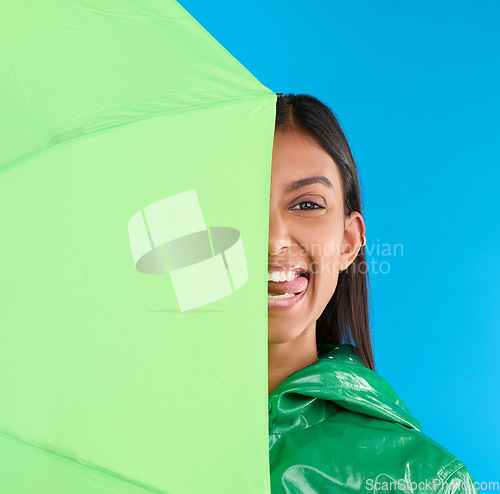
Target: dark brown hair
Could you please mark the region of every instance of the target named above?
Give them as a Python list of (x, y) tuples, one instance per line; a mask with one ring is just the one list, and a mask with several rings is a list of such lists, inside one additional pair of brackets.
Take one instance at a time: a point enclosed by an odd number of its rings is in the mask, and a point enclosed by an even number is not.
[[(344, 196), (344, 216), (348, 217), (353, 210), (362, 214), (361, 194), (357, 168), (346, 138), (336, 118), (331, 109), (314, 97), (306, 94), (278, 94), (276, 108), (276, 130), (297, 130), (315, 139), (318, 143), (332, 158), (337, 165), (341, 176)], [(316, 344), (328, 343), (338, 345), (348, 343), (354, 345), (361, 359), (366, 367), (375, 370), (371, 337), (369, 313), (369, 282), (365, 251), (362, 246), (357, 256), (347, 269), (339, 273), (338, 283), (334, 293), (317, 322), (316, 327)]]

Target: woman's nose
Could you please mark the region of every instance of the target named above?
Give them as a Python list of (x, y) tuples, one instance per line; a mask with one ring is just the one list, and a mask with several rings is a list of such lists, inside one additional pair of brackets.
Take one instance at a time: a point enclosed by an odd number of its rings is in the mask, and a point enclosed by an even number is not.
[(269, 221), (269, 232), (268, 255), (271, 257), (279, 254), (290, 246), (291, 242), (286, 223), (283, 218), (280, 218), (278, 214), (270, 214)]

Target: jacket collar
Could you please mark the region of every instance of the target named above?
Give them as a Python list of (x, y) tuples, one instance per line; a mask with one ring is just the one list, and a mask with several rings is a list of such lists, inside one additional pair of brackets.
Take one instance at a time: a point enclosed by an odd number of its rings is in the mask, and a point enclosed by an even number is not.
[(419, 422), (411, 414), (407, 406), (388, 383), (375, 372), (365, 367), (357, 354), (354, 346), (349, 344), (340, 345), (320, 344), (318, 348), (318, 361), (291, 374), (269, 395), (269, 434), (283, 434), (293, 430), (304, 429), (325, 420), (338, 411), (339, 407), (362, 414), (398, 423), (410, 428), (420, 430)]

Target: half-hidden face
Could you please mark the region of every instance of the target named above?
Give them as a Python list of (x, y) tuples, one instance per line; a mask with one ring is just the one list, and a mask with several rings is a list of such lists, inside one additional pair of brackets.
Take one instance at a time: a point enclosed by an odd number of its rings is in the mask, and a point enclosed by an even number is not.
[(272, 160), (269, 229), (268, 262), (268, 326), (270, 343), (279, 343), (294, 339), (306, 330), (311, 330), (335, 291), (339, 270), (344, 268), (341, 255), (344, 239), (344, 209), (342, 184), (338, 167), (330, 156), (313, 138), (296, 131), (288, 130), (276, 130), (274, 141)]

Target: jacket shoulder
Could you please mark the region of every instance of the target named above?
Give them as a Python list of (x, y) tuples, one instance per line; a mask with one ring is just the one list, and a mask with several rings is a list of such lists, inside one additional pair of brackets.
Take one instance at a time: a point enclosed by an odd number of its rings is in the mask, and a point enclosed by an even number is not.
[(479, 492), (477, 484), (465, 465), (461, 461), (457, 459), (455, 465), (452, 466), (456, 469), (438, 486), (441, 490), (436, 492), (459, 494), (478, 494)]
[(342, 494), (351, 492), (352, 486), (343, 472), (348, 472), (356, 478), (357, 490), (378, 492), (385, 491), (418, 494), (422, 493), (443, 494), (478, 494), (475, 481), (464, 463), (445, 448), (418, 430), (385, 420), (362, 415), (345, 410), (312, 427), (286, 435), (286, 444), (276, 444), (276, 450), (271, 452), (271, 472), (273, 492), (302, 494), (306, 492), (310, 494), (328, 492)]
[[(426, 481), (432, 477), (432, 492), (435, 494), (444, 493), (463, 494), (478, 494), (477, 484), (465, 464), (442, 445), (424, 433), (420, 430), (412, 429), (408, 429), (405, 433), (417, 438), (417, 441), (422, 442), (422, 450), (428, 458), (436, 457), (435, 461), (429, 461), (424, 464), (424, 456), (420, 461), (421, 469), (421, 473), (425, 473)], [(399, 424), (395, 424), (398, 428), (407, 429)], [(429, 489), (420, 489), (421, 485), (417, 491), (426, 491)]]

